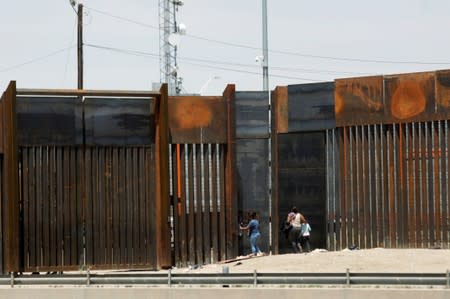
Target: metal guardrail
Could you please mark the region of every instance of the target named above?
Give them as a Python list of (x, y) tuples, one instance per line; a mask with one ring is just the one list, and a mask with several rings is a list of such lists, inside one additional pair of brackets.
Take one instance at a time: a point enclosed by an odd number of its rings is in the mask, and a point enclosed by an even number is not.
[(203, 273), (175, 274), (170, 271), (166, 274), (156, 273), (123, 273), (93, 274), (88, 271), (84, 274), (30, 275), (32, 274), (20, 275), (0, 276), (0, 285), (20, 286), (47, 285), (51, 286), (60, 285), (76, 285), (80, 286), (103, 285), (129, 285), (178, 286), (187, 285), (206, 286), (220, 285), (224, 286), (237, 285), (244, 286), (273, 285), (296, 286), (331, 285), (349, 286), (354, 285), (370, 285), (441, 286), (450, 289), (450, 272), (442, 273), (352, 273), (348, 271), (344, 273), (259, 273), (255, 272), (251, 273)]

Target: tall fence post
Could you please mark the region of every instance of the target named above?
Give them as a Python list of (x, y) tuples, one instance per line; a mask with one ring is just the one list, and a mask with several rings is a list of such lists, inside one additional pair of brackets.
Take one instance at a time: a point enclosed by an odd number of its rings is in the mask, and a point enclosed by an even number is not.
[(170, 240), (169, 213), (169, 155), (168, 150), (169, 140), (168, 117), (168, 88), (167, 84), (162, 84), (159, 97), (155, 102), (155, 110), (156, 128), (155, 143), (156, 183), (156, 226), (157, 268), (166, 268), (171, 266), (171, 251)]
[(16, 122), (16, 81), (11, 81), (7, 89), (2, 96), (3, 113), (0, 117), (3, 117), (3, 146), (4, 150), (3, 177), (3, 183), (4, 189), (2, 207), (2, 213), (4, 217), (2, 224), (3, 242), (3, 248), (4, 272), (16, 272), (20, 271), (20, 261), (21, 251), (19, 247), (20, 242), (19, 217), (18, 163), (18, 152)]

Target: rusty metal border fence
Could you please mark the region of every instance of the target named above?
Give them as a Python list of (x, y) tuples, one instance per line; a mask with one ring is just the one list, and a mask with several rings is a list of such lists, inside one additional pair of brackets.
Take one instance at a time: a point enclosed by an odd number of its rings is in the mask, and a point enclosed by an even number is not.
[[(154, 269), (171, 266), (169, 230), (167, 223), (169, 209), (168, 196), (169, 185), (167, 164), (168, 160), (167, 146), (160, 146), (168, 143), (167, 88), (164, 84), (158, 92), (112, 91), (15, 89), (15, 82), (11, 82), (0, 103), (2, 136), (0, 151), (2, 166), (0, 170), (2, 211), (2, 272), (37, 271), (58, 271), (83, 268), (140, 268)], [(153, 99), (153, 146), (118, 146), (86, 145), (84, 138), (68, 145), (63, 135), (62, 143), (45, 143), (51, 136), (42, 136), (41, 142), (36, 143), (30, 133), (25, 134), (25, 138), (32, 138), (18, 145), (16, 103), (16, 95), (30, 98), (61, 97), (76, 99), (82, 97), (126, 97)]]
[(326, 130), (327, 154), (327, 239), (327, 246), (332, 250), (337, 250), (352, 246), (363, 248), (383, 247), (398, 248), (449, 248), (449, 242), (449, 122), (450, 117), (449, 92), (449, 70), (382, 76), (341, 79), (335, 81), (335, 106), (336, 128)]
[(176, 264), (182, 266), (212, 263), (226, 259), (226, 235), (222, 232), (226, 231), (225, 210), (224, 162), (226, 147), (221, 144), (173, 144), (172, 149), (174, 181), (173, 187), (174, 195), (173, 211), (174, 255)]
[(273, 180), (274, 239), (275, 247), (279, 242), (277, 229), (279, 204), (280, 184), (277, 169), (278, 165), (277, 152), (280, 134), (299, 132), (323, 132), (325, 141), (326, 196), (325, 225), (326, 243), (322, 245), (331, 250), (338, 250), (353, 246), (361, 248), (385, 247), (394, 248), (450, 248), (449, 237), (450, 214), (449, 205), (449, 164), (450, 70), (432, 72), (340, 79), (333, 82), (279, 87), (274, 91), (273, 115), (274, 119), (273, 152), (275, 170)]
[(238, 242), (237, 209), (235, 192), (234, 151), (234, 128), (233, 115), (234, 85), (228, 85), (222, 97), (207, 97), (191, 96), (169, 97), (169, 123), (171, 134), (171, 142), (169, 146), (169, 153), (171, 211), (172, 247), (175, 265), (180, 266), (208, 264), (235, 257), (237, 253)]
[(99, 147), (39, 146), (20, 146), (20, 157), (22, 206), (24, 271), (59, 271), (82, 268), (125, 268), (154, 267), (156, 263), (155, 258), (154, 207), (155, 202), (154, 175), (154, 146)]
[(334, 250), (356, 245), (362, 248), (384, 247), (397, 248), (414, 247), (418, 248), (449, 247), (449, 179), (448, 175), (449, 163), (449, 120), (427, 122), (417, 122), (400, 124), (345, 127), (327, 131), (328, 165), (336, 171), (329, 173), (328, 187), (331, 191), (329, 198), (328, 215), (329, 247)]

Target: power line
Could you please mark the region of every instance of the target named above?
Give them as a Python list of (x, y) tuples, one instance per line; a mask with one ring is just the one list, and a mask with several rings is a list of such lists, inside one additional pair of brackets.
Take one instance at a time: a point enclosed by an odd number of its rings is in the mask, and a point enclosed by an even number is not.
[(156, 26), (151, 25), (137, 21), (127, 18), (119, 16), (103, 11), (87, 6), (85, 6), (85, 8), (100, 14), (123, 21), (124, 21), (152, 29), (158, 30), (160, 29)]
[[(292, 56), (305, 57), (309, 58), (329, 60), (354, 62), (369, 63), (392, 64), (405, 64), (428, 65), (450, 65), (450, 62), (439, 62), (417, 61), (412, 60), (410, 61), (404, 61), (384, 59), (368, 59), (345, 57), (341, 57), (321, 55), (316, 55), (297, 52), (286, 51), (280, 50), (269, 50), (270, 53), (274, 53)], [(234, 47), (244, 48), (249, 49), (256, 50), (260, 51), (262, 49), (259, 47), (223, 41), (189, 34), (185, 36), (195, 39), (224, 45)], [(101, 14), (132, 23), (149, 28), (160, 30), (155, 26), (135, 21), (130, 19), (118, 16), (102, 11), (93, 8), (89, 8), (91, 10)]]
[(70, 49), (75, 47), (77, 45), (73, 45), (68, 47), (67, 47), (50, 53), (43, 56), (38, 57), (28, 61), (1, 69), (0, 68), (0, 72), (4, 72), (21, 67), (25, 65), (31, 64), (33, 63), (47, 58), (53, 56)]
[[(112, 47), (97, 45), (89, 43), (84, 43), (85, 46), (94, 48), (116, 52), (126, 54), (137, 56), (154, 58), (159, 60), (159, 54), (150, 53), (146, 52), (133, 50), (116, 48)], [(261, 75), (261, 72), (255, 72), (230, 68), (223, 67), (215, 65), (204, 64), (189, 62), (185, 62), (191, 60), (191, 61), (210, 62), (217, 64), (229, 64), (227, 63), (220, 63), (207, 60), (190, 58), (185, 58), (181, 57), (180, 60), (186, 60), (184, 63), (192, 65), (197, 66), (208, 68), (217, 69), (235, 72), (251, 74), (257, 75)], [(280, 78), (300, 80), (307, 81), (315, 82), (324, 80), (320, 79), (304, 78), (299, 77), (289, 76), (274, 74), (270, 74), (271, 77), (276, 77)], [(239, 66), (249, 67), (249, 65), (241, 65)], [(255, 67), (254, 65), (250, 67)]]
[[(303, 72), (314, 73), (331, 74), (329, 75), (338, 74), (361, 75), (371, 75), (368, 73), (353, 72), (322, 70), (309, 69), (290, 67), (281, 67), (273, 66), (272, 69), (276, 70), (294, 72)], [(140, 51), (127, 49), (123, 49), (112, 47), (103, 46), (89, 43), (85, 43), (85, 45), (94, 48), (103, 49), (132, 55), (144, 57), (146, 56), (159, 57), (158, 54)], [(256, 65), (244, 64), (232, 62), (217, 61), (204, 59), (185, 57), (179, 57), (180, 60), (187, 61), (192, 61), (206, 63), (211, 64), (215, 64), (233, 66), (249, 68), (260, 68)]]

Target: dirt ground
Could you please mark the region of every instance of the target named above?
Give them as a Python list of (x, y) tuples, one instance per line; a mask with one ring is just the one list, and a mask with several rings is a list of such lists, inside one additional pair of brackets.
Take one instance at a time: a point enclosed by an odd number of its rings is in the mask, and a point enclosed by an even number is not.
[(255, 270), (260, 273), (275, 273), (292, 272), (315, 273), (322, 272), (335, 273), (346, 272), (347, 267), (350, 272), (379, 273), (444, 273), (450, 269), (450, 250), (446, 249), (392, 249), (374, 248), (376, 249), (356, 250), (350, 250), (346, 249), (338, 252), (331, 252), (321, 249), (317, 249), (309, 253), (273, 255), (267, 255), (260, 257), (254, 257), (247, 259), (242, 259), (227, 263), (223, 263), (199, 266), (198, 265), (185, 268), (178, 268), (172, 269), (172, 273), (221, 273), (224, 271), (231, 273), (251, 273)]

